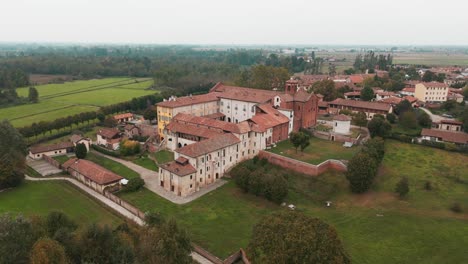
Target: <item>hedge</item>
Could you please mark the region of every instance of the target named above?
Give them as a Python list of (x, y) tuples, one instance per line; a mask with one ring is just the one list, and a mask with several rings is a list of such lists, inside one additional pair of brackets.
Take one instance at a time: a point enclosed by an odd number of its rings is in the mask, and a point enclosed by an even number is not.
[(115, 157), (120, 157), (120, 154), (117, 152), (115, 152), (93, 144), (94, 145), (91, 145), (92, 148), (97, 151), (106, 155), (112, 156)]

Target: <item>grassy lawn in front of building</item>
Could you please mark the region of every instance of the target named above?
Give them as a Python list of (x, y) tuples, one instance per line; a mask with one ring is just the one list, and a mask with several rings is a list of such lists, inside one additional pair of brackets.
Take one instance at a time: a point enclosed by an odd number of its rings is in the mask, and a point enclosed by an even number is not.
[(355, 146), (348, 148), (343, 147), (343, 143), (325, 140), (314, 137), (311, 137), (310, 141), (310, 145), (302, 153), (299, 148), (297, 152), (292, 144), (289, 139), (280, 142), (276, 144), (277, 145), (268, 151), (270, 151), (276, 154), (303, 161), (309, 163), (314, 164), (318, 164), (329, 159), (346, 160), (351, 159), (354, 154), (361, 148), (357, 146)]
[(71, 158), (66, 155), (61, 155), (59, 156), (52, 157), (53, 159), (57, 161), (61, 164), (63, 164)]
[(85, 159), (89, 160), (95, 163), (100, 165), (105, 168), (129, 180), (133, 178), (137, 178), (140, 177), (138, 173), (123, 165), (118, 162), (109, 159), (105, 157), (99, 155), (89, 151)]
[(150, 169), (148, 170), (158, 171), (158, 167), (155, 162), (151, 159), (145, 156), (142, 156), (132, 160), (130, 160), (134, 163), (145, 168)]
[(23, 182), (20, 186), (1, 192), (0, 193), (0, 213), (10, 213), (14, 215), (21, 214), (28, 216), (33, 215), (38, 215), (43, 216), (52, 211), (61, 211), (67, 214), (78, 223), (84, 223), (88, 224), (94, 222), (116, 226), (124, 221), (112, 211), (104, 207), (98, 202), (86, 195), (69, 183), (64, 181), (48, 181), (46, 182)]
[[(468, 171), (468, 156), (394, 141), (387, 141), (387, 153), (372, 190), (365, 194), (357, 195), (351, 193), (343, 173), (329, 171), (317, 177), (308, 177), (290, 171), (288, 180), (289, 194), (285, 202), (295, 204), (297, 209), (311, 216), (320, 218), (335, 227), (354, 263), (463, 263), (467, 256), (465, 246), (468, 233), (468, 206), (467, 201), (468, 185), (446, 177), (440, 177), (437, 173), (427, 176), (428, 171), (437, 172), (440, 165), (448, 162), (450, 167), (455, 168), (454, 174)], [(118, 195), (145, 211), (149, 210), (159, 212), (166, 217), (174, 217), (191, 233), (193, 240), (223, 259), (239, 248), (248, 246), (254, 224), (265, 215), (284, 208), (253, 195), (244, 193), (231, 181), (218, 189), (190, 203), (183, 205), (176, 205), (163, 199), (146, 189), (133, 193), (122, 193)], [(394, 192), (395, 185), (403, 173), (410, 178), (410, 192), (407, 198), (399, 199)], [(461, 201), (465, 212), (461, 214), (452, 213), (448, 207), (453, 200)], [(428, 177), (432, 178), (435, 188), (431, 191), (424, 191), (421, 185)], [(332, 201), (332, 207), (325, 207), (325, 201)], [(415, 160), (420, 160), (421, 165), (414, 165)]]
[(174, 160), (174, 153), (168, 150), (161, 150), (155, 153), (154, 152), (154, 157), (155, 157), (158, 163), (159, 164), (163, 164)]

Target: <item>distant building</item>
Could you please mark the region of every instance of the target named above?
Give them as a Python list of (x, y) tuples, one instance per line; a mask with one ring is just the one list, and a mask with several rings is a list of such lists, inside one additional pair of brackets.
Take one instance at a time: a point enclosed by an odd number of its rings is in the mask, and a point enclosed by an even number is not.
[(413, 87), (407, 87), (403, 88), (400, 92), (400, 94), (410, 96), (414, 96), (415, 94), (415, 88)]
[(456, 131), (454, 132), (462, 131), (462, 127), (463, 123), (459, 121), (453, 120), (442, 120), (439, 122), (433, 122), (432, 125), (433, 128), (436, 129), (448, 131)]
[(354, 113), (363, 112), (365, 113), (368, 119), (372, 119), (375, 114), (380, 114), (385, 116), (393, 111), (393, 107), (389, 104), (377, 102), (358, 101), (352, 100), (347, 100), (339, 98), (332, 101), (328, 103), (328, 112), (332, 114), (338, 114), (342, 110), (348, 110)]
[(448, 91), (448, 85), (444, 83), (435, 82), (431, 82), (427, 83), (428, 82), (424, 83), (420, 83), (416, 84), (415, 91), (415, 97), (419, 100), (423, 102), (443, 102), (447, 101)]
[(103, 128), (98, 131), (97, 135), (97, 139), (96, 143), (109, 149), (113, 150), (117, 150), (122, 139), (121, 135), (119, 130), (114, 128)]
[(134, 115), (131, 113), (126, 113), (122, 114), (114, 115), (113, 118), (119, 123), (124, 123), (135, 120), (134, 119)]
[(459, 145), (468, 145), (468, 133), (450, 131), (446, 131), (438, 129), (428, 129), (424, 128), (421, 132), (421, 138), (422, 140), (426, 140), (438, 142), (446, 142), (453, 143)]
[(29, 152), (28, 156), (32, 159), (39, 160), (40, 158), (41, 160), (43, 155), (46, 155), (50, 157), (58, 156), (63, 155), (74, 152), (74, 149), (75, 145), (71, 142), (62, 142), (58, 143), (49, 145), (40, 145), (32, 146), (29, 150)]

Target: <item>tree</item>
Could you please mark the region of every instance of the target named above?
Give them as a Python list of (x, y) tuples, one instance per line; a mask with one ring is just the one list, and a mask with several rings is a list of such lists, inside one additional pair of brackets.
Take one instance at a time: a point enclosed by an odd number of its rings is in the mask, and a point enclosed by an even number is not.
[(156, 111), (151, 107), (148, 108), (144, 111), (143, 116), (145, 120), (149, 120), (150, 121), (155, 119), (156, 117)]
[(46, 237), (38, 240), (34, 245), (32, 249), (30, 258), (31, 264), (64, 264), (69, 263), (63, 246), (55, 240)]
[(106, 118), (105, 119), (103, 123), (104, 126), (107, 127), (112, 128), (116, 126), (117, 126), (117, 120), (116, 120), (111, 116), (110, 116)]
[(367, 126), (368, 121), (365, 113), (361, 111), (362, 112), (359, 112), (353, 116), (353, 122), (355, 125), (360, 127), (360, 128), (364, 126), (364, 127)]
[(170, 219), (158, 228), (147, 228), (141, 235), (140, 240), (139, 253), (138, 255), (143, 263), (163, 263), (172, 264), (185, 263), (190, 264), (194, 262), (190, 256), (192, 250), (191, 241), (186, 231), (178, 226), (174, 219)]
[(312, 90), (316, 93), (321, 94), (324, 96), (324, 100), (327, 101), (332, 101), (337, 98), (338, 94), (337, 90), (336, 90), (334, 81), (332, 80), (322, 80), (324, 81), (319, 81), (314, 83), (312, 86)]
[(36, 103), (38, 102), (39, 98), (39, 94), (36, 88), (34, 87), (29, 87), (29, 92), (28, 96), (29, 102)]
[(252, 263), (318, 263), (343, 264), (352, 263), (348, 255), (347, 255), (335, 229), (331, 226), (319, 219), (310, 217), (296, 211), (291, 211), (282, 210), (266, 216), (254, 226), (252, 238), (247, 249), (247, 254)]
[(60, 229), (65, 229), (69, 231), (73, 231), (77, 229), (77, 224), (73, 221), (65, 214), (61, 212), (51, 211), (47, 216), (45, 220), (45, 225), (46, 231), (49, 237), (54, 237), (57, 231), (62, 230)]
[(392, 124), (394, 124), (396, 121), (396, 115), (392, 113), (390, 113), (386, 115), (386, 119)]
[(405, 99), (395, 106), (395, 110), (394, 108), (396, 114), (401, 117), (402, 114), (408, 111), (412, 111), (413, 109), (410, 102), (409, 101)]
[(422, 77), (422, 81), (425, 82), (430, 82), (435, 81), (437, 77), (436, 74), (431, 71), (427, 70), (428, 71), (425, 71)]
[(361, 94), (360, 96), (361, 100), (366, 101), (370, 101), (374, 99), (375, 95), (373, 89), (370, 87), (365, 87), (361, 90)]
[(404, 177), (398, 182), (395, 188), (395, 192), (397, 192), (401, 198), (407, 195), (409, 191), (409, 189), (408, 178)]
[(310, 145), (310, 137), (307, 133), (301, 132), (291, 132), (290, 135), (290, 140), (296, 150), (296, 153), (299, 147), (301, 148), (301, 152), (308, 146)]
[(86, 158), (87, 154), (87, 148), (85, 144), (84, 143), (80, 143), (76, 145), (75, 150), (75, 154), (78, 159), (82, 159)]
[(462, 123), (463, 121), (463, 126), (464, 132), (468, 133), (468, 106), (465, 106), (464, 110), (461, 117)]
[(400, 118), (400, 124), (404, 127), (412, 129), (416, 128), (418, 126), (418, 122), (416, 116), (416, 114), (412, 111), (407, 111), (402, 114)]
[(248, 192), (249, 190), (249, 183), (250, 171), (246, 168), (243, 166), (237, 166), (239, 167), (235, 167), (231, 172), (232, 175), (234, 175), (234, 179), (236, 183), (236, 185), (240, 188), (245, 192)]
[(355, 193), (361, 193), (365, 192), (369, 189), (376, 174), (377, 170), (377, 164), (376, 160), (372, 156), (367, 153), (361, 151), (354, 156), (348, 163), (348, 169), (346, 173), (346, 177), (350, 183), (351, 191)]
[(140, 143), (138, 141), (123, 139), (120, 143), (119, 151), (120, 149), (120, 154), (124, 156), (128, 156), (136, 154), (140, 152)]
[(5, 120), (0, 123), (0, 190), (4, 188), (11, 187), (19, 185), (24, 177), (25, 157), (27, 153), (25, 141), (24, 142), (23, 136), (7, 121)]
[(375, 115), (372, 120), (368, 122), (368, 127), (371, 137), (379, 136), (384, 138), (388, 136), (391, 132), (391, 126), (383, 117)]
[(139, 178), (134, 178), (130, 179), (126, 186), (125, 185), (124, 191), (129, 192), (134, 192), (140, 189), (144, 186), (145, 183), (143, 179)]
[(372, 157), (379, 163), (383, 160), (385, 152), (385, 142), (383, 138), (377, 137), (375, 137), (370, 139), (365, 142), (362, 151), (363, 151)]
[(103, 123), (105, 121), (106, 117), (102, 112), (98, 112), (96, 116), (99, 121), (99, 122)]
[(427, 113), (423, 112), (420, 112), (417, 118), (419, 125), (426, 128), (430, 128), (432, 124), (432, 121), (430, 117)]
[(301, 132), (299, 133), (302, 133), (301, 138), (300, 147), (302, 153), (306, 147), (307, 148), (310, 144), (310, 137), (307, 133)]
[(0, 215), (0, 263), (11, 263), (24, 264), (29, 263), (29, 256), (30, 250), (37, 238), (34, 231), (30, 220), (25, 218), (22, 216), (18, 216), (15, 218), (8, 214)]

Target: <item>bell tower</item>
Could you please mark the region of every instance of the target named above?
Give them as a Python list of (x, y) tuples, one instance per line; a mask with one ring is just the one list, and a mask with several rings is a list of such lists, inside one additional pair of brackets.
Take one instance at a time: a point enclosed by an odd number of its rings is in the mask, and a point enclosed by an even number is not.
[(285, 88), (285, 93), (293, 95), (297, 92), (298, 88), (298, 81), (293, 79), (289, 79), (291, 80), (286, 81)]

